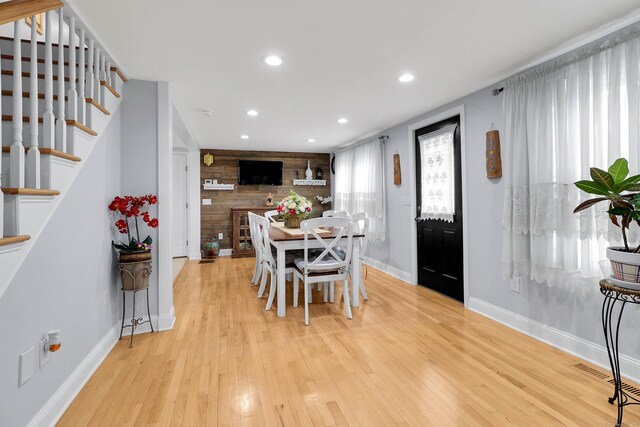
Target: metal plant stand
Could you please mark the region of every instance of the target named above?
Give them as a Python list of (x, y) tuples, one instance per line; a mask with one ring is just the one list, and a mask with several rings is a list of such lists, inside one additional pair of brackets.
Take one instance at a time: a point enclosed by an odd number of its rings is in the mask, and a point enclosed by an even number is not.
[[(605, 296), (602, 308), (602, 323), (614, 384), (614, 395), (607, 400), (612, 404), (617, 401), (617, 408), (618, 410), (616, 426), (621, 426), (624, 406), (631, 405), (640, 405), (640, 400), (628, 394), (624, 390), (620, 371), (619, 350), (619, 333), (620, 323), (626, 303), (636, 304), (640, 304), (640, 291), (623, 288), (615, 285), (605, 280), (600, 280), (600, 291)], [(614, 308), (619, 301), (621, 303), (619, 311), (616, 316), (614, 313)]]
[[(149, 277), (152, 270), (150, 259), (149, 261), (131, 262), (125, 263), (119, 261), (118, 265), (120, 272), (122, 286), (121, 290), (123, 294), (123, 306), (121, 330), (119, 339), (121, 339), (125, 328), (131, 328), (130, 343), (129, 348), (133, 348), (133, 338), (134, 332), (137, 327), (149, 322), (152, 334), (154, 331), (150, 316), (149, 295)], [(136, 317), (135, 310), (135, 297), (138, 291), (146, 291), (147, 321), (142, 317)], [(132, 317), (130, 320), (131, 325), (125, 325), (126, 293), (133, 292)]]

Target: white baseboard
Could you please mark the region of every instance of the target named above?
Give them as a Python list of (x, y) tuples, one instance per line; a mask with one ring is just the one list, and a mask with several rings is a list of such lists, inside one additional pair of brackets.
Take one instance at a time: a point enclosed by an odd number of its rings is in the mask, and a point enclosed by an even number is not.
[(368, 266), (372, 267), (392, 276), (401, 280), (412, 285), (411, 274), (394, 267), (388, 265), (379, 261), (367, 257), (366, 262)]
[(218, 256), (222, 257), (223, 256), (231, 256), (232, 254), (232, 249), (220, 249), (219, 254)]
[(114, 325), (97, 344), (47, 402), (38, 412), (28, 424), (28, 427), (50, 426), (54, 426), (59, 419), (78, 394), (118, 341), (119, 325)]
[[(610, 367), (607, 350), (605, 347), (536, 321), (473, 297), (470, 297), (468, 305), (469, 309), (552, 346), (588, 361), (609, 371)], [(640, 384), (640, 360), (620, 354), (620, 363), (622, 375), (632, 381)]]
[[(164, 331), (173, 329), (175, 322), (175, 313), (173, 305), (169, 313), (160, 316), (156, 315), (152, 315), (151, 318), (154, 327), (154, 331)], [(146, 333), (151, 333), (151, 328), (148, 322), (144, 324), (139, 326), (135, 329), (134, 335)], [(126, 328), (123, 333), (123, 337), (131, 334), (130, 328)]]

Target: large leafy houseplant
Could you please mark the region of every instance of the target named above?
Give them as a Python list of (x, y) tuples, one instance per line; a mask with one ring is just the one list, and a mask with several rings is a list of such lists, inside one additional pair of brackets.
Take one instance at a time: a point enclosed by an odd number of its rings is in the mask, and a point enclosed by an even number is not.
[(629, 177), (628, 161), (623, 158), (619, 158), (605, 171), (595, 167), (590, 168), (590, 173), (592, 180), (584, 180), (574, 183), (578, 188), (586, 193), (598, 196), (587, 200), (576, 207), (574, 213), (580, 212), (601, 202), (605, 202), (609, 204), (607, 212), (612, 223), (621, 229), (625, 252), (640, 253), (640, 244), (636, 247), (630, 247), (627, 237), (627, 231), (634, 221), (640, 226), (640, 192), (640, 174)]

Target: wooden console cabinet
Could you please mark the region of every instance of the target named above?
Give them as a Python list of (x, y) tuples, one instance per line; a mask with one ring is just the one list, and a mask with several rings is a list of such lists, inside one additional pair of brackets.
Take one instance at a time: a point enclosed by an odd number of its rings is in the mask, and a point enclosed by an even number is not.
[(255, 251), (251, 239), (248, 217), (248, 212), (252, 212), (258, 215), (262, 215), (267, 211), (275, 209), (275, 206), (271, 207), (237, 208), (231, 208), (232, 222), (232, 258), (248, 257), (255, 256)]

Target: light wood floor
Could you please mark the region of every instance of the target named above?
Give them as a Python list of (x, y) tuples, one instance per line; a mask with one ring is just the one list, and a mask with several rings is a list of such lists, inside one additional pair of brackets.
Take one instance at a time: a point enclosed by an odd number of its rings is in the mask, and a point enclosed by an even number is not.
[[(275, 308), (267, 313), (250, 282), (253, 260), (222, 258), (212, 264), (187, 263), (175, 286), (176, 327), (171, 331), (137, 336), (132, 350), (126, 340), (119, 342), (59, 421), (60, 426), (184, 425), (189, 426), (345, 425), (368, 426), (562, 425), (603, 426), (615, 424), (615, 407), (606, 402), (612, 387), (604, 380), (595, 378), (574, 367), (580, 360), (467, 310), (458, 303), (421, 287), (412, 287), (371, 268), (366, 282), (370, 300), (354, 312), (353, 321), (343, 315), (342, 303), (313, 305), (309, 328), (303, 325), (303, 308), (292, 309), (290, 294), (287, 318), (276, 318)], [(640, 423), (640, 407), (626, 407), (625, 425)]]

